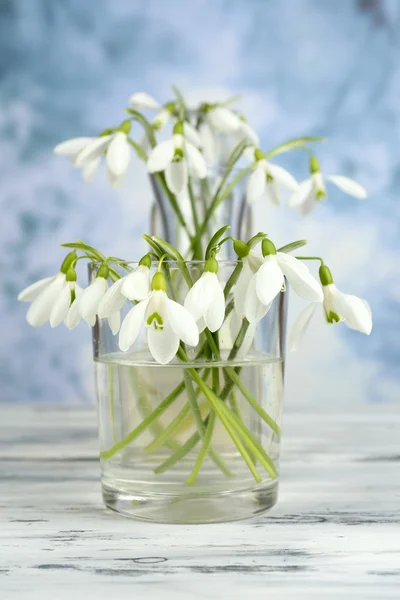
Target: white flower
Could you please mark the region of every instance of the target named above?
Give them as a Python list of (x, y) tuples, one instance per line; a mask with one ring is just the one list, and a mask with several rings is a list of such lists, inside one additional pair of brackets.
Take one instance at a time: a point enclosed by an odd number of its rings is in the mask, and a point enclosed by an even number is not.
[[(75, 311), (92, 326), (94, 325), (100, 308), (101, 303), (108, 289), (108, 269), (107, 265), (102, 265), (99, 270), (95, 279), (82, 293), (77, 300), (77, 305), (73, 312), (76, 319)], [(119, 310), (110, 311), (106, 316), (110, 327), (114, 335), (119, 331), (120, 323), (120, 315)], [(70, 314), (69, 321), (75, 322)]]
[(217, 276), (218, 264), (215, 258), (211, 258), (206, 263), (204, 271), (200, 278), (194, 284), (187, 294), (184, 304), (185, 308), (192, 314), (198, 325), (200, 333), (206, 327), (212, 332), (217, 331), (221, 327), (224, 320), (225, 312), (225, 300), (223, 290)]
[(107, 172), (111, 186), (115, 189), (119, 188), (122, 184), (129, 166), (131, 153), (128, 137), (131, 122), (127, 121), (121, 125), (121, 129), (108, 135), (104, 135), (94, 138), (75, 138), (62, 143), (55, 147), (54, 152), (58, 154), (66, 155), (70, 157), (74, 166), (82, 168), (85, 183), (89, 183), (93, 178), (100, 164), (101, 156), (106, 153)]
[(316, 158), (312, 156), (310, 163), (311, 177), (300, 183), (296, 192), (287, 200), (290, 207), (298, 208), (301, 214), (305, 215), (312, 211), (320, 200), (326, 197), (326, 193), (325, 180), (334, 184), (345, 193), (359, 199), (365, 199), (367, 196), (367, 192), (361, 185), (350, 178), (339, 175), (322, 175)]
[(246, 156), (253, 162), (255, 158), (257, 163), (247, 182), (246, 196), (248, 203), (252, 204), (265, 195), (274, 204), (279, 205), (281, 197), (281, 188), (293, 193), (299, 188), (299, 184), (289, 172), (280, 166), (275, 165), (264, 159), (261, 151), (257, 149), (247, 149)]
[[(228, 315), (219, 331), (219, 339), (220, 349), (230, 351), (233, 347), (235, 341), (243, 323), (243, 319), (237, 315), (236, 311), (232, 310)], [(251, 348), (257, 327), (257, 322), (249, 324), (245, 335), (242, 341), (239, 349), (236, 355), (236, 358), (241, 358), (245, 357)]]
[(322, 302), (323, 296), (321, 287), (304, 264), (290, 255), (276, 251), (275, 247), (270, 240), (264, 239), (262, 245), (264, 258), (261, 266), (249, 281), (244, 302), (244, 315), (251, 324), (263, 318), (270, 308), (273, 300), (280, 292), (284, 286), (284, 278), (287, 278), (294, 292), (301, 297), (313, 302)]
[(204, 158), (200, 151), (192, 144), (184, 139), (183, 135), (177, 131), (183, 132), (183, 125), (178, 123), (174, 128), (174, 134), (172, 138), (166, 141), (159, 143), (151, 152), (148, 158), (147, 167), (150, 173), (165, 171), (166, 180), (168, 187), (173, 194), (178, 194), (187, 186), (188, 180), (188, 167), (186, 157), (190, 162), (195, 176), (200, 179), (206, 178), (207, 172), (207, 166)]
[(146, 257), (140, 261), (139, 266), (132, 272), (125, 277), (121, 289), (121, 294), (130, 300), (135, 300), (140, 301), (145, 299), (151, 291), (151, 276), (150, 272), (151, 260), (146, 254)]
[(68, 289), (69, 294), (71, 294), (67, 284), (65, 272), (60, 272), (55, 276), (42, 279), (24, 289), (18, 296), (18, 300), (32, 302), (28, 310), (26, 318), (28, 323), (34, 327), (38, 327), (49, 321), (53, 308), (57, 301), (61, 293), (64, 289)]
[(218, 133), (229, 134), (238, 134), (242, 140), (246, 133), (248, 138), (250, 134), (250, 128), (247, 129), (246, 124), (231, 110), (225, 107), (220, 106), (216, 106), (206, 111), (203, 121), (199, 128), (199, 133), (204, 154), (208, 163), (211, 164), (217, 162), (220, 155), (220, 141), (218, 138)]
[[(325, 265), (320, 270), (321, 280), (327, 282), (323, 287), (323, 292), (324, 296), (323, 305), (323, 312), (325, 319), (328, 323), (344, 322), (349, 327), (367, 335), (371, 334), (372, 326), (372, 315), (370, 307), (366, 301), (356, 296), (343, 293), (336, 288), (329, 270)], [(295, 323), (291, 332), (289, 343), (289, 348), (292, 352), (298, 349), (308, 326), (317, 309), (317, 304), (311, 303), (301, 313)]]
[(263, 257), (259, 248), (249, 249), (249, 250), (247, 255), (242, 256), (243, 267), (234, 289), (234, 305), (236, 314), (242, 319), (245, 315), (245, 303), (247, 291), (251, 280), (253, 276), (263, 264)]
[(186, 308), (169, 298), (166, 293), (165, 279), (161, 273), (157, 273), (153, 278), (152, 291), (148, 297), (137, 304), (129, 311), (122, 324), (119, 337), (119, 346), (122, 351), (128, 350), (135, 342), (144, 323), (147, 331), (147, 340), (150, 352), (155, 360), (163, 365), (170, 362), (178, 351), (180, 340), (191, 346), (197, 346), (199, 338), (199, 333), (195, 320)]
[(129, 100), (129, 105), (132, 109), (137, 110), (160, 110), (161, 106), (152, 96), (144, 92), (137, 92), (132, 95)]

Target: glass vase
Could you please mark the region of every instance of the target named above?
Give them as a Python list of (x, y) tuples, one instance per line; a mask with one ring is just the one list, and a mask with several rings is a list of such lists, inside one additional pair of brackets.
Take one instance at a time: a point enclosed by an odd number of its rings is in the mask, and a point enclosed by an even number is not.
[[(106, 320), (98, 320), (94, 330), (94, 352), (98, 405), (102, 491), (105, 506), (121, 514), (144, 520), (169, 523), (209, 523), (240, 519), (263, 513), (275, 504), (278, 492), (286, 311), (286, 291), (278, 295), (264, 319), (252, 325), (234, 313), (231, 289), (227, 296), (225, 321), (218, 334), (201, 333), (198, 348), (186, 348), (188, 363), (176, 358), (166, 366), (155, 362), (148, 350), (145, 326), (133, 347), (126, 353), (118, 349), (118, 335), (113, 335)], [(182, 303), (188, 289), (177, 265), (170, 263), (168, 269), (175, 299)], [(218, 276), (222, 286), (230, 285), (239, 265), (238, 261), (220, 261)], [(195, 261), (187, 263), (191, 278), (196, 281), (203, 271), (204, 263)], [(131, 306), (128, 302), (122, 310), (122, 319)]]

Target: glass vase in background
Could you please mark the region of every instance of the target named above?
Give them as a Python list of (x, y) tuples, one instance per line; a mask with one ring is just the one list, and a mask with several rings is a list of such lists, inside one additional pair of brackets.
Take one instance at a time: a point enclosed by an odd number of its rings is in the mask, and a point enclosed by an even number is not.
[[(226, 300), (226, 319), (216, 338), (220, 354), (220, 360), (211, 360), (204, 333), (197, 348), (187, 350), (189, 363), (182, 363), (177, 357), (166, 366), (156, 363), (147, 348), (145, 327), (134, 345), (127, 353), (118, 349), (118, 336), (113, 335), (106, 320), (98, 320), (94, 330), (94, 356), (97, 387), (102, 487), (104, 503), (107, 507), (124, 515), (150, 521), (172, 523), (207, 523), (234, 520), (256, 515), (272, 507), (277, 499), (278, 485), (284, 361), (284, 348), (287, 292), (279, 294), (265, 317), (259, 322), (241, 330), (243, 322), (234, 312), (231, 291)], [(170, 272), (176, 300), (183, 301), (188, 289), (179, 269), (170, 262)], [(238, 265), (238, 261), (220, 261), (218, 277), (224, 287)], [(196, 281), (204, 270), (204, 262), (187, 262), (191, 277)], [(122, 317), (132, 307), (126, 303)], [(211, 401), (204, 389), (212, 391)]]

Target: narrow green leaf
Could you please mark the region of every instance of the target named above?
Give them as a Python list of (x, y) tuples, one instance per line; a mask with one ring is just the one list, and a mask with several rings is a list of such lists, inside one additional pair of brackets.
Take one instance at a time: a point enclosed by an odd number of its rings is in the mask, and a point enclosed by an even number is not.
[(125, 111), (134, 117), (137, 121), (141, 123), (147, 135), (151, 145), (153, 148), (156, 144), (156, 139), (153, 128), (148, 120), (139, 112), (133, 109), (129, 108)]
[(260, 232), (248, 240), (247, 245), (251, 248), (253, 248), (255, 246), (268, 236), (264, 233), (262, 232)]
[(307, 240), (299, 240), (288, 244), (278, 249), (279, 252), (287, 253), (302, 247), (307, 244)]
[(284, 153), (290, 151), (294, 149), (305, 147), (306, 143), (318, 143), (325, 142), (327, 138), (312, 136), (307, 136), (303, 137), (295, 138), (278, 146), (274, 148), (270, 151), (264, 154), (264, 158), (268, 159), (279, 154)]
[(139, 158), (144, 161), (147, 162), (148, 157), (146, 153), (142, 147), (140, 145), (130, 138), (128, 138), (128, 141), (134, 149)]
[(163, 249), (149, 236), (146, 234), (142, 234), (143, 239), (147, 242), (154, 251), (158, 258), (159, 260), (161, 257), (164, 253)]
[(212, 237), (207, 247), (205, 255), (206, 261), (209, 257), (210, 258), (212, 250), (216, 247), (223, 234), (231, 227), (228, 225), (219, 229)]

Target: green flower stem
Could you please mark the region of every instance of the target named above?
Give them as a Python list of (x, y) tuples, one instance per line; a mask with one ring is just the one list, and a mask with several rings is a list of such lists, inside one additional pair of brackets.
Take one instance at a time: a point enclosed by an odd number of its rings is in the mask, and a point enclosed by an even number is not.
[(188, 182), (188, 189), (193, 219), (193, 222), (195, 231), (195, 235), (192, 239), (192, 245), (194, 252), (193, 259), (202, 260), (202, 250), (201, 237), (199, 233), (199, 221), (196, 206), (196, 201), (194, 195), (191, 179), (189, 175)]
[(185, 387), (184, 382), (181, 382), (158, 406), (154, 411), (143, 420), (140, 424), (121, 440), (115, 444), (108, 450), (100, 452), (100, 458), (104, 460), (110, 459), (113, 456), (119, 451), (127, 446), (149, 427), (173, 402), (183, 391)]
[(113, 365), (109, 363), (108, 368), (109, 391), (110, 401), (110, 417), (112, 432), (112, 438), (114, 444), (117, 440), (115, 422), (115, 409), (114, 378)]
[(146, 452), (150, 452), (160, 446), (173, 435), (176, 430), (182, 423), (187, 417), (191, 411), (189, 403), (187, 403), (181, 410), (175, 418), (165, 430), (150, 443), (145, 449)]
[(180, 208), (175, 196), (170, 192), (166, 183), (165, 177), (163, 173), (157, 173), (155, 175), (163, 191), (167, 197), (176, 215), (178, 220), (181, 225), (185, 230), (190, 239), (191, 234), (187, 223)]
[(229, 400), (232, 410), (236, 415), (239, 418), (241, 418), (237, 399), (234, 391), (233, 389), (229, 396)]
[(186, 484), (190, 485), (194, 484), (197, 478), (202, 465), (208, 452), (210, 448), (211, 440), (215, 422), (216, 415), (215, 411), (211, 411), (203, 441), (202, 447), (198, 455), (193, 469), (190, 475), (186, 481)]
[[(154, 470), (154, 474), (159, 474), (164, 472), (172, 467), (189, 453), (196, 445), (200, 439), (200, 434), (196, 431), (178, 450), (156, 468)], [(208, 416), (203, 423), (207, 426), (208, 420)]]

